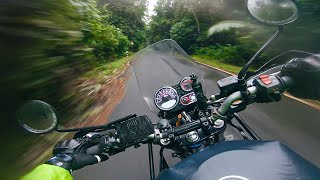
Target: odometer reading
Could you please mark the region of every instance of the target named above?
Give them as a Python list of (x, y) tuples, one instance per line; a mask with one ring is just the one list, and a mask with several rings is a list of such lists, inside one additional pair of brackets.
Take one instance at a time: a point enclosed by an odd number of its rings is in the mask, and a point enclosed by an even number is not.
[(155, 93), (155, 100), (154, 98), (155, 104), (159, 109), (164, 110), (170, 110), (174, 108), (178, 103), (179, 101), (179, 97), (176, 90), (174, 88), (170, 87), (164, 87), (160, 89)]

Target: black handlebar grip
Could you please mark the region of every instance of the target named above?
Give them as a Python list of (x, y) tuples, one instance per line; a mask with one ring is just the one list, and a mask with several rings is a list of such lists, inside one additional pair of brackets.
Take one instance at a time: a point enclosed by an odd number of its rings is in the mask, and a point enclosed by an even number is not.
[(103, 154), (92, 155), (88, 155), (84, 153), (81, 153), (79, 154), (73, 158), (72, 163), (71, 161), (72, 170), (76, 170), (86, 166), (95, 164), (101, 162), (106, 161), (108, 158), (108, 156)]
[(193, 121), (189, 123), (179, 126), (175, 128), (174, 129), (174, 135), (179, 135), (184, 134), (193, 130), (201, 128), (201, 121), (199, 120), (195, 120), (197, 121)]
[(285, 76), (281, 77), (281, 78), (284, 83), (286, 89), (288, 89), (294, 87), (295, 83), (293, 79), (294, 78), (292, 78), (288, 76)]
[(102, 153), (100, 149), (100, 145), (99, 144), (94, 146), (93, 146), (89, 148), (86, 150), (86, 154), (94, 155)]

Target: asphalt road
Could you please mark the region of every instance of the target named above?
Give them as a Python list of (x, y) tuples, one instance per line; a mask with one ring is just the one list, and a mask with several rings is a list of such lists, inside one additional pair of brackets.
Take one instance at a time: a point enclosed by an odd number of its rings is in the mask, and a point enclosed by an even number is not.
[[(277, 140), (285, 144), (304, 157), (315, 164), (320, 167), (320, 158), (319, 154), (320, 150), (320, 111), (289, 98), (283, 97), (282, 101), (276, 103), (260, 104), (253, 104), (240, 114), (262, 139), (269, 140)], [(98, 180), (115, 180), (134, 179), (145, 180), (149, 179), (148, 153), (146, 145), (137, 149), (130, 148), (124, 152), (113, 156), (108, 161), (88, 167), (86, 167), (73, 173), (75, 180), (93, 179)], [(135, 77), (132, 67), (129, 72), (130, 77), (127, 83), (126, 95), (118, 105), (109, 119), (114, 120), (132, 113), (140, 115), (146, 114), (156, 123), (157, 117), (151, 112), (141, 96)], [(229, 76), (219, 71), (203, 66), (201, 66), (207, 93), (212, 94), (219, 91), (216, 83), (219, 79)], [(158, 170), (158, 148), (154, 147), (155, 169)], [(179, 160), (172, 159), (169, 151), (165, 154), (171, 166)], [(145, 71), (153, 71), (150, 68)]]

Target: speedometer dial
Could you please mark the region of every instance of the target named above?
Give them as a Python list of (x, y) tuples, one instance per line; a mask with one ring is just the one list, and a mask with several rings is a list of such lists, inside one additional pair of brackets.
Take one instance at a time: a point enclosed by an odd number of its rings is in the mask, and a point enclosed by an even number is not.
[(166, 111), (164, 110), (169, 110), (173, 109), (177, 105), (179, 101), (179, 97), (176, 90), (174, 88), (170, 87), (162, 87), (155, 93), (155, 97), (154, 102), (155, 100), (155, 105), (160, 109)]
[(187, 92), (191, 91), (193, 89), (192, 86), (192, 81), (190, 77), (185, 77), (185, 78), (181, 80), (180, 85), (181, 89)]

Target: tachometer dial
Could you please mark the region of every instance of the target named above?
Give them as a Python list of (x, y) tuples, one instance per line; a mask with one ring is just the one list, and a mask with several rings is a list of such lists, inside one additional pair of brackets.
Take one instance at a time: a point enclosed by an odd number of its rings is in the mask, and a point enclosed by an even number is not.
[(185, 77), (185, 78), (181, 80), (180, 85), (180, 86), (182, 89), (183, 90), (187, 92), (191, 91), (193, 89), (192, 86), (192, 81), (190, 77)]
[(170, 87), (161, 87), (155, 94), (155, 100), (154, 98), (155, 104), (159, 109), (164, 110), (170, 110), (174, 108), (178, 103), (179, 101), (179, 97), (176, 90), (174, 88)]

